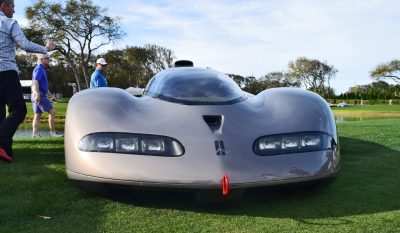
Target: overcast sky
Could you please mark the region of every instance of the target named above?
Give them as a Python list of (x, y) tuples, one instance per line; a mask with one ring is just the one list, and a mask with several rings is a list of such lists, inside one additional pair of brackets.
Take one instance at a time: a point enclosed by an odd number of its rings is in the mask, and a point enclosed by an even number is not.
[[(211, 67), (222, 72), (248, 76), (252, 75), (258, 78), (272, 71), (286, 71), (288, 63), (302, 56), (326, 62), (339, 70), (331, 85), (338, 94), (347, 91), (349, 87), (373, 82), (369, 75), (370, 71), (380, 64), (396, 59), (400, 59), (400, 0), (254, 0), (178, 0), (93, 0), (94, 4), (108, 8), (109, 15), (113, 17), (118, 16), (122, 18), (121, 25), (127, 35), (112, 47), (123, 48), (128, 45), (133, 46), (142, 46), (146, 44), (155, 44), (173, 50), (177, 59), (190, 59), (198, 66)], [(32, 0), (15, 0), (16, 8), (15, 18), (25, 27), (27, 22), (24, 16), (25, 7), (32, 4)]]

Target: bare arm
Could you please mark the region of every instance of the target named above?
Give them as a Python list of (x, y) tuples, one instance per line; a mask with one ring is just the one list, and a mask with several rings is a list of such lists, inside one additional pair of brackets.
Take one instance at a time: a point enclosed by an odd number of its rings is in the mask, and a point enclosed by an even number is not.
[(39, 81), (37, 80), (33, 80), (32, 87), (32, 93), (34, 97), (34, 102), (39, 103), (40, 103), (40, 98), (39, 85)]
[(12, 30), (11, 32), (14, 40), (22, 49), (28, 52), (43, 53), (43, 54), (47, 52), (55, 49), (55, 43), (51, 41), (47, 42), (46, 46), (43, 46), (30, 41), (26, 38), (21, 29), (16, 20), (12, 26)]

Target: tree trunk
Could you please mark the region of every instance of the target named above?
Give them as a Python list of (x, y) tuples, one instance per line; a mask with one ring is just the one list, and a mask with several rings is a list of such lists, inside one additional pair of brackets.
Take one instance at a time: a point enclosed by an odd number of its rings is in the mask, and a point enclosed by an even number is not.
[(72, 59), (66, 56), (65, 56), (67, 59), (67, 61), (71, 67), (73, 71), (77, 86), (79, 92), (80, 91), (82, 90), (81, 83), (80, 73), (79, 72), (76, 68), (76, 66)]
[(89, 84), (90, 83), (88, 73), (89, 73), (88, 70), (88, 65), (86, 64), (82, 64), (83, 75), (85, 80), (86, 86), (86, 88), (89, 88), (90, 87)]

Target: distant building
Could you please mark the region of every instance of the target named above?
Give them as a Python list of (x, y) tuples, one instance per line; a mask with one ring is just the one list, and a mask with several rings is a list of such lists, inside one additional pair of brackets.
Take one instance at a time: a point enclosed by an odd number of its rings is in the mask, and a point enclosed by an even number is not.
[(22, 88), (23, 96), (26, 101), (30, 101), (31, 99), (31, 92), (32, 80), (20, 80), (20, 81)]

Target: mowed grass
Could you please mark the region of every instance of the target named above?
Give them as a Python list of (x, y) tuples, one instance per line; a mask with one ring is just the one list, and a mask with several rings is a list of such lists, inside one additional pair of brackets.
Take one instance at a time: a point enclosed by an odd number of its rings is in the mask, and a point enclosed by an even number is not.
[[(58, 103), (53, 103), (53, 106), (56, 113), (56, 122), (59, 123), (64, 123), (65, 119), (67, 106), (69, 104), (62, 102)], [(31, 102), (27, 102), (26, 104), (27, 108), (27, 114), (25, 119), (25, 123), (31, 123), (33, 119), (34, 113), (33, 114), (32, 104)], [(46, 113), (45, 112), (42, 116), (42, 120), (45, 121), (47, 121), (48, 114)]]
[(400, 232), (400, 157), (400, 119), (385, 119), (338, 123), (342, 160), (342, 170), (336, 180), (329, 186), (319, 189), (294, 188), (290, 189), (272, 189), (258, 193), (251, 193), (236, 201), (220, 204), (198, 204), (190, 199), (182, 198), (182, 194), (176, 196), (160, 194), (150, 197), (139, 197), (125, 193), (124, 198), (108, 198), (84, 192), (71, 184), (66, 178), (64, 162), (63, 139), (42, 138), (38, 140), (26, 139), (16, 139), (15, 144), (16, 163), (10, 164), (0, 162), (0, 232)]
[[(66, 112), (67, 106), (68, 104), (64, 102), (61, 102), (57, 103), (53, 103), (53, 106), (56, 113), (55, 120), (55, 126), (57, 131), (62, 132), (64, 131), (64, 127)], [(27, 109), (27, 114), (24, 121), (19, 127), (19, 129), (31, 131), (32, 129), (32, 124), (34, 115), (31, 101), (26, 103)], [(48, 113), (46, 112), (42, 114), (40, 122), (40, 129), (43, 130), (47, 130), (49, 129), (48, 122)]]
[(350, 116), (354, 115), (361, 116), (393, 116), (400, 117), (400, 105), (363, 105), (365, 106), (357, 105), (353, 105), (355, 106), (345, 107), (333, 107), (332, 109), (335, 115), (340, 116)]

